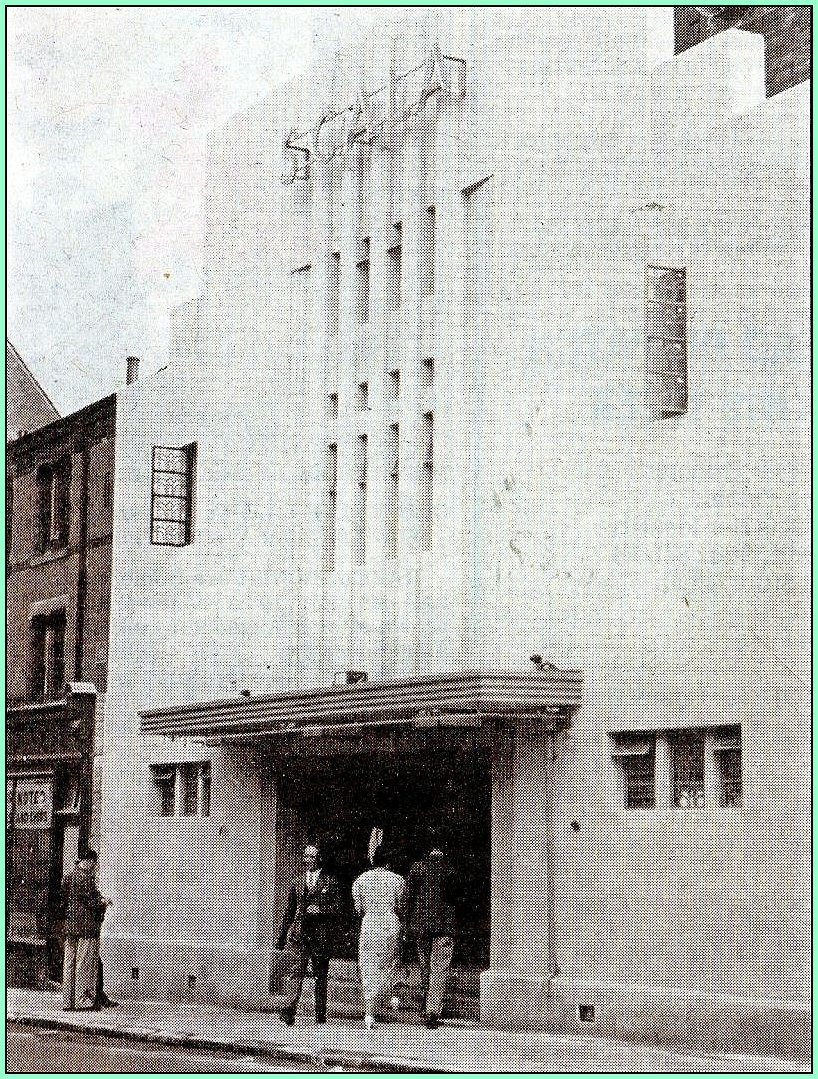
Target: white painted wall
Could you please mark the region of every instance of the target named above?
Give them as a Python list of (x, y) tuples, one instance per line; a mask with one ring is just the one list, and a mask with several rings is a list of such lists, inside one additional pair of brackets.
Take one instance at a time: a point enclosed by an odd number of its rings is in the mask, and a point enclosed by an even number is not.
[[(176, 360), (164, 375), (125, 390), (118, 413), (115, 539), (109, 694), (106, 702), (103, 843), (105, 881), (117, 900), (106, 928), (112, 940), (164, 934), (175, 921), (180, 939), (220, 940), (226, 949), (255, 941), (265, 902), (258, 774), (215, 752), (213, 818), (173, 835), (174, 822), (149, 820), (150, 761), (211, 756), (209, 748), (141, 739), (136, 712), (144, 707), (329, 683), (334, 670), (360, 666), (376, 678), (480, 666), (525, 671), (532, 652), (586, 673), (586, 701), (559, 753), (556, 815), (558, 963), (567, 978), (607, 977), (804, 995), (807, 983), (807, 730), (808, 190), (808, 89), (800, 87), (763, 102), (763, 59), (755, 36), (732, 31), (672, 59), (672, 9), (435, 10), (407, 39), (404, 15), (363, 37), (344, 19), (316, 30), (355, 48), (337, 67), (328, 59), (316, 77), (237, 117), (212, 137), (205, 294), (177, 320)], [(445, 52), (467, 59), (467, 95), (394, 152), (372, 151), (370, 195), (361, 197), (354, 170), (339, 174), (330, 199), (320, 169), (309, 186), (279, 184), (281, 138), (292, 127), (311, 127), (324, 101), (352, 101), (358, 74), (382, 86), (393, 47), (399, 71), (418, 62), (437, 35)], [(746, 807), (740, 811), (628, 814), (616, 808), (608, 730), (711, 722), (714, 714), (743, 728)], [(688, 271), (690, 407), (684, 418), (652, 419), (645, 397), (644, 272), (651, 261), (685, 265)], [(195, 542), (179, 551), (149, 546), (150, 445), (199, 441)], [(418, 553), (419, 416), (431, 403), (436, 413), (433, 552)], [(395, 418), (402, 427), (399, 559), (383, 559), (384, 434)], [(365, 418), (369, 437), (367, 560), (359, 569), (350, 560), (353, 446)], [(323, 453), (331, 440), (340, 445), (336, 570), (322, 574)], [(422, 301), (416, 286), (417, 213), (433, 201), (437, 209), (436, 294)], [(385, 316), (382, 283), (392, 222), (403, 221), (404, 300), (400, 314)], [(354, 326), (352, 278), (361, 235), (372, 239), (370, 325)], [(325, 337), (321, 292), (332, 250), (343, 257), (339, 340)], [(309, 261), (313, 302), (294, 311), (290, 272)], [(434, 398), (421, 389), (421, 358), (435, 358)], [(401, 402), (387, 403), (388, 370), (401, 367)], [(370, 412), (354, 412), (354, 388), (368, 381)], [(327, 394), (339, 392), (338, 424), (327, 422)], [(468, 285), (462, 273), (470, 258), (485, 281)], [(221, 902), (229, 912), (221, 937), (212, 922)], [(462, 187), (491, 176), (464, 204)], [(416, 170), (425, 158), (429, 183), (419, 190)]]

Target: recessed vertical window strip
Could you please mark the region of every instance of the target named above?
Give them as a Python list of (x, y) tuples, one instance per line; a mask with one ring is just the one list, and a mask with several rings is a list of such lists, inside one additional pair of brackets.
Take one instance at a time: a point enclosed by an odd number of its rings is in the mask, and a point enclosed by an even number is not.
[(327, 311), (328, 331), (329, 335), (337, 335), (339, 330), (340, 302), (341, 252), (331, 252), (328, 276)]
[(387, 249), (387, 307), (391, 310), (396, 310), (401, 307), (402, 299), (402, 227), (399, 223), (393, 226), (396, 241)]
[(358, 321), (362, 324), (368, 323), (369, 319), (370, 273), (370, 239), (366, 238), (363, 242), (363, 257), (356, 264), (356, 300)]
[(191, 543), (192, 532), (196, 454), (196, 442), (183, 447), (154, 446), (152, 450), (151, 529), (151, 544), (167, 546), (183, 546)]
[(387, 560), (397, 558), (398, 538), (399, 478), (399, 423), (393, 423), (388, 427), (386, 443), (386, 466), (387, 474), (385, 510), (386, 514), (385, 527), (385, 552)]
[(422, 419), (421, 436), (422, 440), (421, 447), (420, 486), (419, 496), (420, 530), (420, 549), (428, 552), (432, 547), (433, 519), (434, 452), (434, 413), (430, 411), (423, 414)]
[(366, 557), (366, 523), (367, 501), (368, 445), (367, 435), (362, 434), (357, 436), (356, 449), (356, 479), (354, 497), (354, 509), (352, 543), (352, 551), (353, 563), (359, 566), (364, 564)]
[(421, 296), (428, 296), (433, 294), (435, 290), (436, 227), (436, 211), (434, 206), (428, 206), (424, 212), (421, 227), (420, 262), (420, 288)]
[(665, 417), (687, 413), (688, 403), (687, 339), (687, 282), (685, 269), (648, 265), (647, 270), (646, 295), (646, 331), (649, 376), (654, 384), (658, 411)]
[(325, 465), (326, 471), (326, 490), (323, 558), (324, 572), (332, 572), (335, 566), (336, 521), (337, 515), (337, 488), (338, 448), (336, 442), (328, 445)]
[(400, 373), (399, 369), (394, 369), (389, 372), (388, 377), (388, 384), (387, 388), (389, 399), (393, 404), (399, 400), (400, 392)]

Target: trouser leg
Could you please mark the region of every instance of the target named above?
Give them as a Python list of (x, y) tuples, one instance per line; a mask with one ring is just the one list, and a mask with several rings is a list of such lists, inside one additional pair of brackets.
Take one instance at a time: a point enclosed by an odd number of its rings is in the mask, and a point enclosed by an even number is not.
[(293, 958), (293, 964), (288, 977), (284, 979), (283, 989), (287, 1002), (281, 1010), (282, 1016), (294, 1017), (300, 997), (309, 957), (307, 951), (302, 948)]
[(423, 938), (417, 940), (416, 945), (418, 960), (421, 972), (423, 996), (425, 1001), (429, 986), (430, 958), (430, 951), (431, 943), (429, 939)]
[(311, 961), (315, 982), (315, 1018), (319, 1021), (326, 1019), (328, 980), (329, 956), (317, 956), (313, 953)]
[(453, 953), (454, 942), (452, 936), (435, 937), (431, 943), (429, 962), (429, 980), (426, 1001), (426, 1015), (440, 1016)]
[(80, 1009), (91, 1009), (95, 1007), (96, 1000), (97, 966), (99, 951), (99, 940), (94, 938), (79, 938), (77, 948), (76, 973), (76, 993), (75, 1008)]
[(63, 1009), (74, 1009), (76, 999), (76, 973), (78, 937), (69, 935), (65, 937), (64, 950), (63, 973)]

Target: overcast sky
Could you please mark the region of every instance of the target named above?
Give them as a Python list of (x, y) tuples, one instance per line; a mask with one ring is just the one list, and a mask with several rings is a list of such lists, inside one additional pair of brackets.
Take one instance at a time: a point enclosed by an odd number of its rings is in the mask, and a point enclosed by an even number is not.
[(201, 218), (206, 133), (232, 114), (263, 96), (271, 85), (289, 78), (310, 63), (309, 8), (19, 8), (7, 9), (8, 152), (8, 246), (7, 334), (63, 415), (116, 390), (123, 383), (126, 354), (140, 355), (146, 374), (165, 364), (168, 340), (167, 311), (201, 292)]

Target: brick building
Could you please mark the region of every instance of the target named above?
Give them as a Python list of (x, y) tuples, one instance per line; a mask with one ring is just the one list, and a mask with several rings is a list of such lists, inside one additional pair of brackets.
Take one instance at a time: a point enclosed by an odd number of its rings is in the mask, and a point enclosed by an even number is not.
[(106, 688), (111, 575), (114, 445), (116, 398), (112, 396), (19, 437), (7, 447), (7, 670), (6, 773), (10, 810), (7, 823), (7, 938), (10, 982), (37, 984), (60, 971), (57, 898), (63, 870), (72, 866), (80, 844), (99, 841), (99, 785), (94, 768)]
[(757, 33), (763, 35), (765, 46), (766, 96), (773, 96), (810, 78), (812, 53), (812, 10), (810, 6), (774, 5), (686, 5), (674, 7), (676, 52), (680, 53), (705, 41), (714, 35), (731, 28)]

